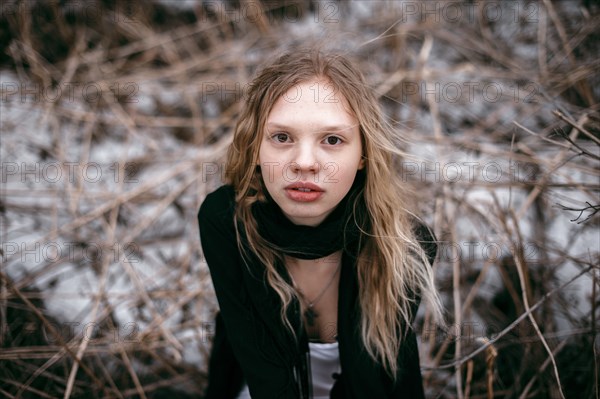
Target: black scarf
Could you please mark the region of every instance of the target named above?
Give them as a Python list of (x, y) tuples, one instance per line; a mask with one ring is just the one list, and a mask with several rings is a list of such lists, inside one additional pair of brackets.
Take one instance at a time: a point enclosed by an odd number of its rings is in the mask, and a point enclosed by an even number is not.
[(316, 226), (310, 226), (296, 225), (287, 218), (265, 189), (267, 200), (263, 202), (255, 202), (252, 207), (252, 212), (257, 222), (259, 234), (270, 243), (274, 250), (281, 251), (287, 255), (302, 259), (316, 259), (324, 257), (342, 249), (353, 253), (362, 232), (357, 225), (357, 221), (362, 229), (366, 229), (366, 211), (363, 197), (359, 198), (356, 209), (353, 208), (357, 196), (361, 195), (364, 184), (364, 171), (359, 170), (349, 192), (323, 222)]

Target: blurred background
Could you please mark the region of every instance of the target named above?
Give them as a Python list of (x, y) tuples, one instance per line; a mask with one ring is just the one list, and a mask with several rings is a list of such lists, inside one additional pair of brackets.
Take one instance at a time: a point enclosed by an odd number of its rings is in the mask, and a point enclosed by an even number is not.
[(432, 325), (424, 303), (416, 321), (427, 397), (435, 398), (598, 398), (599, 357), (600, 139), (600, 50), (599, 5), (592, 1), (258, 1), (19, 1), (3, 0), (0, 19), (1, 127), (0, 246), (0, 397), (12, 398), (174, 398), (201, 397), (205, 384), (216, 302), (199, 243), (196, 213), (205, 195), (223, 183), (224, 157), (248, 82), (257, 66), (292, 46), (318, 45), (355, 55), (391, 122), (407, 140), (400, 145), (415, 157), (397, 162), (406, 184), (416, 188), (423, 214), (440, 241), (435, 273), (448, 312), (446, 325)]

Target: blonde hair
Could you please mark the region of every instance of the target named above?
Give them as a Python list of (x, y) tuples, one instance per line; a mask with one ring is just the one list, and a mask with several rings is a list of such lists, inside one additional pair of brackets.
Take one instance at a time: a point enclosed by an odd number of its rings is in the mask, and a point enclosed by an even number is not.
[[(274, 103), (290, 88), (314, 78), (326, 78), (346, 100), (359, 123), (365, 162), (365, 182), (354, 202), (355, 210), (361, 200), (366, 210), (366, 222), (356, 215), (347, 223), (356, 223), (362, 231), (362, 245), (357, 260), (357, 273), (361, 314), (361, 337), (370, 356), (381, 364), (392, 377), (397, 373), (397, 358), (402, 341), (411, 326), (418, 297), (423, 297), (429, 304), (434, 318), (441, 320), (441, 305), (434, 283), (433, 274), (427, 258), (414, 233), (414, 217), (410, 211), (405, 184), (401, 183), (395, 160), (404, 156), (397, 146), (398, 134), (385, 120), (377, 100), (359, 70), (344, 56), (310, 49), (286, 53), (260, 71), (249, 87), (227, 156), (227, 179), (236, 191), (236, 226), (242, 225), (250, 249), (264, 265), (268, 282), (281, 298), (282, 304), (281, 318), (285, 325), (293, 330), (285, 312), (297, 293), (276, 271), (276, 262), (283, 262), (282, 255), (272, 250), (264, 239), (258, 234), (256, 221), (251, 211), (252, 203), (266, 199), (260, 170), (257, 166), (260, 145), (264, 132), (267, 117)], [(243, 249), (238, 230), (238, 246)]]

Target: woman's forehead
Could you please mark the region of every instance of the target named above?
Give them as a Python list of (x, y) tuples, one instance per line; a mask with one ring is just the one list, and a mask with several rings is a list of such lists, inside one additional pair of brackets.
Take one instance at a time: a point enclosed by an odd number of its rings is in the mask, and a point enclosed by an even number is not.
[(311, 120), (322, 119), (324, 123), (333, 127), (337, 126), (342, 128), (358, 124), (356, 118), (346, 98), (331, 80), (324, 78), (315, 78), (295, 85), (279, 96), (271, 108), (266, 118), (267, 123), (280, 124), (286, 124), (289, 120), (307, 119)]

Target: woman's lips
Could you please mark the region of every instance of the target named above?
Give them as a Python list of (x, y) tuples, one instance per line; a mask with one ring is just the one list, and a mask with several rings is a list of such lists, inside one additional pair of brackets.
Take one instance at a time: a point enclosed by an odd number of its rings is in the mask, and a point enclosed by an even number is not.
[(315, 201), (320, 198), (324, 191), (320, 187), (315, 184), (308, 182), (296, 182), (286, 186), (285, 190), (287, 197), (294, 201), (301, 202), (310, 202)]

